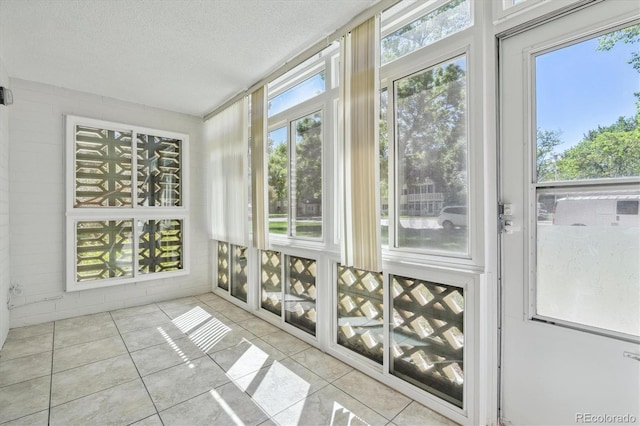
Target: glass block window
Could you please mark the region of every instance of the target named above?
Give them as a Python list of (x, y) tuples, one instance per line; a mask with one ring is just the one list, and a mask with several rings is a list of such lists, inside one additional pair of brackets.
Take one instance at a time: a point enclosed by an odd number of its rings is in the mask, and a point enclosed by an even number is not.
[(143, 206), (178, 206), (182, 205), (181, 192), (181, 141), (177, 139), (142, 134), (138, 134), (137, 149), (137, 175), (138, 205)]
[(133, 273), (133, 233), (131, 220), (110, 220), (102, 221), (96, 220), (92, 221), (77, 221), (76, 226), (76, 254), (77, 258), (76, 279), (80, 282), (110, 278), (131, 277)]
[(457, 287), (416, 279), (392, 275), (391, 280), (392, 321), (391, 325), (390, 373), (462, 408), (463, 404), (464, 365), (464, 297), (463, 290)]
[(131, 151), (132, 131), (123, 131), (77, 125), (75, 129), (75, 198), (74, 207), (130, 207), (132, 203), (131, 187), (132, 183), (131, 168)]
[(139, 234), (138, 241), (138, 261), (140, 273), (146, 273), (181, 270), (183, 263), (183, 241), (182, 220), (170, 219), (163, 220), (152, 220), (138, 221)]
[(313, 335), (316, 333), (316, 260), (292, 256), (287, 256), (287, 282), (285, 294), (285, 321)]
[(185, 147), (188, 140), (187, 135), (67, 115), (67, 201), (66, 205), (67, 227), (67, 291), (78, 290), (159, 278), (156, 274), (187, 275), (185, 231), (188, 225), (188, 211), (185, 207), (185, 183), (181, 175), (186, 163)]
[(337, 268), (338, 304), (337, 308), (338, 322), (337, 339), (339, 344), (380, 364), (383, 362), (384, 325), (383, 308), (383, 278), (381, 273), (376, 273), (338, 265)]
[(266, 310), (280, 317), (282, 313), (282, 276), (281, 253), (276, 251), (261, 251), (261, 269), (260, 273), (261, 285), (261, 307)]
[(228, 291), (229, 287), (230, 277), (229, 252), (229, 244), (225, 242), (218, 242), (218, 273), (217, 286), (222, 289)]
[(231, 295), (245, 302), (247, 301), (247, 247), (232, 245), (232, 255), (231, 257), (232, 273), (231, 287), (230, 291)]

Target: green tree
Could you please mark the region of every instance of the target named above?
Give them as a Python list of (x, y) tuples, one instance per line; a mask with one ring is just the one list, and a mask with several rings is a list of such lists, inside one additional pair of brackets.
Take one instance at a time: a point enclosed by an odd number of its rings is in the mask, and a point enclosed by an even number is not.
[(297, 203), (303, 203), (313, 201), (317, 202), (321, 201), (322, 193), (322, 122), (320, 113), (316, 113), (301, 119), (296, 122), (296, 178), (295, 186)]
[(268, 160), (268, 177), (269, 193), (270, 202), (274, 202), (277, 200), (284, 200), (287, 196), (287, 146), (286, 142), (278, 144), (274, 149), (274, 141), (268, 138), (268, 151), (269, 155)]
[(434, 182), (436, 191), (444, 193), (446, 204), (459, 204), (465, 202), (467, 189), (466, 154), (466, 74), (462, 59), (443, 66), (439, 66), (399, 81), (397, 88), (396, 117), (398, 140), (398, 151), (397, 155), (400, 168), (400, 174), (404, 179), (404, 184), (408, 186), (424, 183), (428, 180)]
[(539, 129), (537, 129), (537, 158), (536, 165), (537, 181), (540, 182), (557, 180), (557, 163), (558, 155), (554, 153), (555, 147), (562, 143), (560, 138), (561, 132), (559, 131), (554, 131)]
[(582, 142), (564, 152), (562, 156), (557, 163), (559, 177), (564, 180), (607, 178), (640, 176), (640, 113), (635, 120), (628, 118), (620, 117), (618, 121), (612, 125), (589, 131)]

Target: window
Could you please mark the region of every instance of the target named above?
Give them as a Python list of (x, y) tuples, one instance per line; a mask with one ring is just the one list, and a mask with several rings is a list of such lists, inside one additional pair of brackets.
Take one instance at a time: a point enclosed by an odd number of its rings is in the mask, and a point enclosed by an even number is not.
[(138, 281), (187, 273), (185, 236), (187, 227), (187, 212), (185, 208), (185, 187), (182, 175), (186, 160), (185, 155), (188, 136), (174, 133), (72, 116), (67, 116), (67, 174), (68, 190), (67, 215), (67, 290), (77, 290)]
[(335, 59), (339, 49), (337, 44), (330, 46), (294, 69), (268, 84), (268, 126), (266, 150), (268, 196), (269, 232), (273, 241), (280, 242), (287, 240), (311, 240), (322, 241), (325, 234), (325, 219), (323, 214), (325, 201), (324, 193), (326, 185), (324, 172), (326, 149), (332, 138), (334, 100), (339, 95), (335, 80), (338, 74), (334, 69), (338, 63)]
[(234, 297), (246, 303), (248, 290), (247, 271), (247, 247), (232, 244), (225, 242), (218, 242), (218, 248), (217, 287), (229, 293)]
[[(418, 249), (427, 252), (438, 252), (446, 254), (468, 254), (468, 244), (466, 208), (468, 203), (467, 156), (468, 149), (467, 134), (467, 119), (466, 84), (467, 62), (466, 56), (462, 56), (400, 79), (394, 82), (396, 157), (396, 186), (403, 189), (400, 196), (396, 196), (395, 247)], [(462, 216), (455, 222), (447, 218), (434, 217), (433, 212), (445, 205), (449, 213)], [(433, 192), (425, 191), (428, 185)]]

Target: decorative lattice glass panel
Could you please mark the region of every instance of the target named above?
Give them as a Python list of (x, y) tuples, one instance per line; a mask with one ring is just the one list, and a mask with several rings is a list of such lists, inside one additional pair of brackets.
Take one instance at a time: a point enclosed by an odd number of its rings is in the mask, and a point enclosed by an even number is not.
[(112, 278), (132, 277), (133, 266), (132, 225), (132, 220), (111, 220), (107, 221), (76, 221), (76, 281), (80, 282)]
[(181, 161), (181, 140), (150, 135), (137, 134), (137, 201), (140, 206), (182, 206), (181, 187), (181, 176), (182, 172)]
[(77, 125), (75, 129), (75, 207), (127, 207), (132, 205), (131, 174), (131, 145), (132, 131), (124, 132), (115, 130), (95, 128)]
[(338, 329), (337, 336), (339, 344), (375, 361), (381, 365), (383, 361), (383, 345), (384, 333), (383, 326), (384, 322), (383, 313), (383, 281), (382, 274), (338, 265), (337, 270), (338, 302), (337, 311)]
[(315, 335), (316, 329), (316, 261), (309, 259), (291, 256), (288, 256), (288, 280), (286, 288), (285, 301), (285, 321), (311, 334)]
[(231, 295), (245, 302), (247, 301), (247, 247), (232, 245), (231, 267), (232, 265)]
[(392, 309), (390, 369), (391, 373), (423, 389), (454, 404), (459, 407), (463, 407), (463, 393), (464, 375), (463, 371), (464, 329), (464, 297), (462, 288), (415, 279), (397, 276), (391, 276)]
[(268, 311), (280, 316), (282, 312), (282, 282), (281, 259), (281, 253), (274, 251), (261, 251), (261, 306)]
[(218, 287), (225, 290), (229, 289), (230, 276), (229, 253), (229, 244), (225, 242), (218, 242), (218, 278), (217, 283)]
[(165, 272), (179, 270), (183, 268), (183, 228), (182, 220), (174, 219), (165, 219), (161, 220), (154, 220), (138, 221), (138, 248), (139, 246), (138, 258), (139, 272), (144, 273)]

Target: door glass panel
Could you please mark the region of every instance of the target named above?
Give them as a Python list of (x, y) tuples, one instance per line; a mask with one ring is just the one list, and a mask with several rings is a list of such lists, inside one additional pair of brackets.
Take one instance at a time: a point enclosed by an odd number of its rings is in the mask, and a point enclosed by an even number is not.
[(449, 254), (468, 254), (468, 201), (467, 144), (466, 57), (462, 56), (416, 74), (395, 81), (395, 111), (397, 150), (396, 210), (395, 215), (397, 247), (416, 248)]
[(224, 242), (218, 242), (218, 273), (217, 286), (222, 289), (228, 291), (229, 287), (230, 277), (229, 252), (230, 248), (228, 243)]
[[(640, 335), (640, 273), (637, 260), (640, 256), (640, 220), (638, 214), (640, 192), (637, 179), (640, 175), (640, 125), (638, 84), (640, 68), (640, 25), (634, 25), (538, 55), (535, 59), (536, 161), (532, 181), (536, 183), (536, 315), (634, 336)], [(629, 184), (614, 184), (619, 177), (636, 182)], [(558, 187), (555, 182), (574, 181), (575, 185)]]
[(231, 257), (232, 275), (231, 286), (230, 291), (231, 295), (246, 303), (247, 299), (247, 248), (243, 246), (231, 245), (232, 249)]
[(282, 286), (281, 259), (281, 253), (274, 251), (261, 251), (261, 307), (266, 310), (278, 316), (281, 316)]
[(537, 149), (536, 175), (539, 182), (608, 178), (635, 177), (640, 176), (640, 131), (638, 109), (640, 98), (639, 76), (640, 68), (640, 25), (635, 25), (537, 56), (535, 60), (536, 92)]
[(632, 335), (640, 336), (640, 270), (637, 263), (640, 258), (640, 216), (638, 212), (640, 193), (637, 189), (623, 189), (615, 187), (540, 189), (537, 195), (537, 314), (570, 322)]

